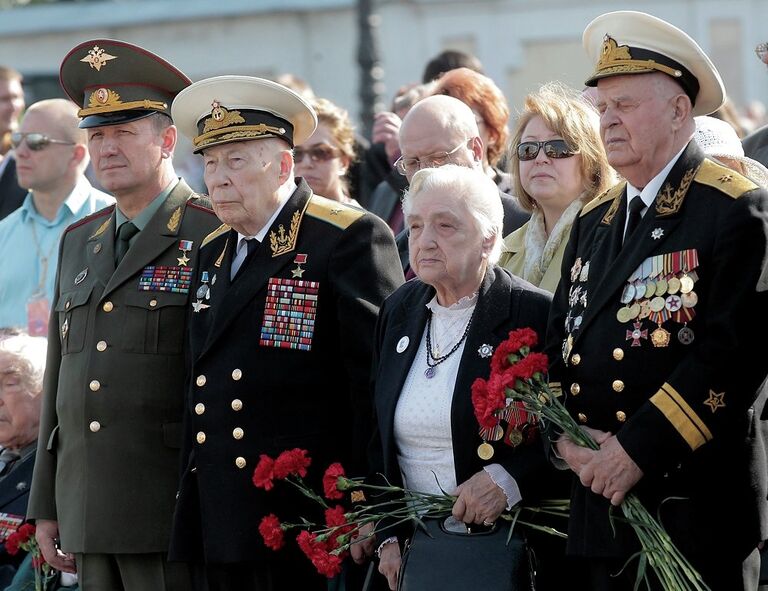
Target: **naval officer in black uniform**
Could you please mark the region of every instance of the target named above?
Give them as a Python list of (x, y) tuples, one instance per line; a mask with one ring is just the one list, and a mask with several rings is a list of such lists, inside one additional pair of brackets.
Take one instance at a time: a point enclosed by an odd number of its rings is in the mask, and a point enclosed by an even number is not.
[(255, 488), (251, 478), (261, 453), (274, 457), (286, 449), (305, 448), (313, 459), (312, 473), (318, 478), (331, 461), (342, 461), (349, 471), (361, 473), (366, 443), (370, 433), (370, 405), (368, 387), (375, 320), (382, 301), (404, 281), (392, 234), (382, 220), (363, 211), (314, 195), (304, 180), (294, 177), (292, 146), (304, 142), (316, 128), (316, 114), (300, 96), (276, 83), (250, 77), (224, 76), (195, 82), (176, 98), (171, 112), (204, 160), (205, 179), (216, 214), (225, 223), (204, 240), (190, 308), (189, 355), (190, 376), (185, 417), (185, 465), (175, 518), (172, 557), (194, 563), (199, 589), (326, 589), (326, 583), (291, 543), (278, 553), (265, 548), (257, 529), (262, 516), (271, 512), (293, 523), (304, 510), (301, 495), (287, 487), (269, 493)]
[(552, 380), (559, 382), (572, 415), (602, 443), (598, 452), (579, 447), (563, 437), (555, 449), (575, 473), (568, 543), (569, 552), (585, 559), (590, 576), (581, 586), (592, 590), (633, 588), (635, 563), (613, 578), (638, 547), (631, 529), (619, 523), (614, 534), (609, 519), (610, 504), (619, 505), (630, 491), (637, 494), (652, 514), (657, 514), (674, 541), (713, 590), (743, 590), (742, 564), (759, 542), (757, 504), (751, 489), (746, 440), (749, 408), (768, 369), (763, 350), (749, 344), (768, 330), (766, 294), (755, 292), (766, 241), (759, 221), (750, 215), (750, 207), (764, 197), (764, 191), (744, 177), (707, 158), (691, 139), (695, 128), (693, 116), (711, 113), (722, 104), (725, 94), (720, 75), (693, 39), (668, 23), (643, 13), (624, 11), (599, 16), (584, 31), (584, 45), (598, 66), (586, 84), (597, 87), (602, 136), (610, 164), (627, 180), (585, 206), (574, 225), (562, 266), (562, 279), (553, 303), (548, 340)]

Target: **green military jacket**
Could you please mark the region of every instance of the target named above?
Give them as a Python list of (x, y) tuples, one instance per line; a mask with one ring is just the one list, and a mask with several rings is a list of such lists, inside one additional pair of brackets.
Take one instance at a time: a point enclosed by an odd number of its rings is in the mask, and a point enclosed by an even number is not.
[(217, 219), (184, 182), (180, 181), (138, 236), (116, 269), (114, 261), (115, 207), (106, 208), (69, 227), (62, 236), (49, 335), (48, 359), (44, 385), (38, 450), (28, 511), (29, 518), (58, 520), (62, 550), (77, 553), (134, 553), (155, 552), (167, 550), (178, 479), (184, 375), (183, 346), (191, 281), (201, 240), (220, 224)]

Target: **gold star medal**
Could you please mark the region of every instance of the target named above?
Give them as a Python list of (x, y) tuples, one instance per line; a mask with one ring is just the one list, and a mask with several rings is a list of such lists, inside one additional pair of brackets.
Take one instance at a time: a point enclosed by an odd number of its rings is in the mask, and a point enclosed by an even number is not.
[(187, 240), (180, 240), (179, 248), (182, 252), (182, 257), (177, 257), (178, 265), (181, 267), (187, 266), (189, 259), (187, 253), (192, 249), (193, 245), (193, 241)]
[(294, 278), (301, 278), (303, 273), (306, 270), (301, 267), (301, 265), (306, 263), (307, 259), (307, 254), (296, 254), (295, 258), (293, 262), (296, 263), (297, 267), (291, 270), (292, 276)]

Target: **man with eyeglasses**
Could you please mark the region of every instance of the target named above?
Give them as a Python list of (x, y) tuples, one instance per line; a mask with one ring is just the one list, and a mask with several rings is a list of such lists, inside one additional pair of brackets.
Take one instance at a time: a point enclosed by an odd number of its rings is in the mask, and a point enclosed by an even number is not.
[(26, 111), (19, 129), (11, 134), (20, 184), (29, 191), (21, 207), (0, 222), (0, 252), (7, 254), (0, 270), (0, 327), (24, 327), (31, 336), (46, 336), (54, 288), (59, 240), (66, 227), (76, 221), (114, 203), (113, 198), (91, 186), (84, 173), (89, 161), (85, 130), (80, 129), (76, 106), (67, 99), (51, 99), (35, 103)]
[[(189, 591), (187, 570), (166, 560), (177, 485), (185, 370), (183, 354), (187, 310), (200, 242), (219, 223), (214, 214), (175, 172), (172, 162), (178, 132), (169, 115), (172, 98), (191, 81), (167, 61), (141, 47), (121, 41), (98, 39), (80, 43), (64, 57), (59, 74), (63, 89), (78, 106), (96, 179), (117, 198), (115, 204), (69, 226), (62, 235), (49, 330), (49, 353), (42, 408), (39, 445), (28, 514), (37, 521), (36, 536), (46, 561), (58, 570), (77, 573), (82, 591)], [(27, 135), (23, 143), (30, 146), (40, 139)], [(60, 150), (68, 147), (50, 144), (44, 150)]]
[[(414, 174), (422, 168), (440, 167), (446, 164), (454, 164), (483, 170), (483, 146), (475, 116), (469, 106), (457, 99), (443, 95), (434, 95), (421, 100), (413, 106), (403, 120), (399, 134), (401, 156), (395, 163), (396, 170), (406, 177), (409, 183)], [(499, 195), (504, 209), (503, 236), (507, 235), (522, 226), (530, 217), (517, 203), (513, 197), (500, 191)], [(408, 258), (408, 240), (405, 229), (396, 238), (402, 264), (407, 277), (411, 276)]]
[(13, 154), (10, 137), (11, 133), (17, 131), (20, 117), (25, 105), (22, 83), (22, 75), (14, 69), (0, 64), (0, 221), (21, 205), (27, 192), (18, 183), (16, 173), (16, 164)]

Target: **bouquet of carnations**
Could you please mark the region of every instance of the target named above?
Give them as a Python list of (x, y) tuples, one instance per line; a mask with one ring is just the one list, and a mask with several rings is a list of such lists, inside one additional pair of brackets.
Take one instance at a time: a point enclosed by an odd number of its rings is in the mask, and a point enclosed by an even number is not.
[[(294, 529), (301, 530), (296, 537), (297, 544), (319, 573), (331, 578), (341, 573), (343, 560), (363, 527), (373, 523), (374, 528), (372, 532), (360, 537), (359, 541), (401, 524), (429, 517), (448, 517), (457, 498), (448, 494), (430, 494), (413, 491), (387, 483), (373, 484), (362, 478), (348, 478), (341, 463), (333, 463), (325, 470), (323, 478), (323, 495), (316, 493), (304, 481), (312, 461), (306, 450), (294, 449), (282, 452), (276, 459), (263, 454), (253, 474), (253, 485), (268, 491), (272, 489), (277, 481), (283, 481), (297, 488), (301, 493), (319, 504), (324, 510), (325, 523), (317, 524), (303, 518), (297, 523), (281, 522), (277, 515), (269, 514), (262, 519), (258, 529), (266, 546), (274, 550), (280, 550), (285, 544), (286, 532)], [(552, 528), (539, 525), (527, 520), (526, 514), (542, 513), (567, 516), (567, 501), (549, 501), (535, 507), (519, 506), (501, 516), (506, 520), (564, 537), (565, 535)], [(340, 504), (344, 499), (349, 508)]]
[(44, 559), (35, 537), (35, 526), (26, 522), (20, 526), (16, 531), (9, 535), (5, 542), (5, 548), (9, 555), (14, 556), (21, 550), (28, 552), (31, 556), (32, 565), (34, 573), (34, 587), (35, 591), (44, 591), (47, 587), (48, 582), (54, 579), (57, 573), (54, 570)]
[[(477, 379), (472, 388), (472, 398), (476, 416), (483, 429), (490, 433), (497, 429), (501, 418), (509, 415), (510, 411), (530, 413), (539, 421), (553, 427), (576, 444), (595, 450), (600, 448), (593, 438), (576, 423), (558, 397), (550, 390), (547, 379), (548, 360), (545, 354), (531, 351), (538, 341), (535, 331), (529, 328), (510, 331), (508, 340), (498, 346), (491, 360), (491, 374), (487, 380)], [(665, 530), (650, 514), (634, 494), (628, 494), (621, 505), (625, 521), (634, 529), (642, 548), (638, 556), (639, 563), (635, 589), (643, 581), (649, 586), (646, 568), (649, 563), (666, 591), (705, 591), (709, 589), (699, 574), (676, 547)]]

